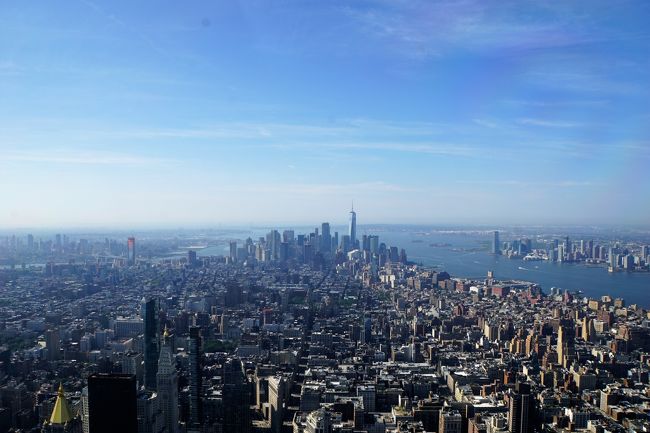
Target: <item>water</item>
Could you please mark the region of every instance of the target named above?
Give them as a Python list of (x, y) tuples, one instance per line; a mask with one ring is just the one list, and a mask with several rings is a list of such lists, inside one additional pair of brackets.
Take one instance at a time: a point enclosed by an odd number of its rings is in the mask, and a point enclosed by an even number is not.
[[(629, 305), (634, 303), (650, 308), (650, 273), (635, 273), (621, 272), (610, 274), (604, 266), (590, 265), (579, 263), (551, 263), (544, 261), (523, 261), (489, 254), (489, 248), (492, 238), (492, 231), (470, 230), (443, 230), (432, 228), (420, 228), (408, 226), (359, 226), (359, 237), (364, 234), (378, 235), (380, 242), (406, 249), (409, 260), (449, 272), (452, 276), (476, 278), (485, 278), (488, 270), (494, 271), (496, 278), (525, 280), (537, 283), (549, 294), (551, 287), (572, 290), (582, 290), (586, 296), (595, 297), (606, 295), (624, 298)], [(197, 251), (198, 256), (228, 254), (227, 240), (237, 239), (239, 246), (246, 237), (250, 236), (255, 240), (269, 232), (269, 228), (241, 229), (241, 231), (224, 239), (222, 244)], [(341, 234), (348, 232), (346, 227), (332, 227), (332, 231), (337, 231)], [(295, 228), (296, 234), (310, 232), (313, 228)], [(438, 244), (433, 248), (430, 244)], [(504, 235), (501, 240), (507, 240)]]
[[(550, 263), (546, 261), (523, 261), (490, 254), (486, 248), (491, 240), (491, 233), (472, 232), (454, 233), (429, 232), (425, 233), (403, 230), (386, 230), (380, 233), (380, 242), (384, 242), (388, 245), (397, 245), (406, 249), (409, 260), (422, 263), (449, 272), (452, 276), (485, 278), (488, 270), (494, 271), (496, 279), (518, 279), (539, 283), (548, 294), (551, 287), (573, 290), (582, 290), (588, 297), (598, 297), (605, 295), (624, 298), (628, 304), (636, 303), (645, 307), (650, 307), (650, 272), (628, 272), (608, 273), (606, 267), (579, 263)], [(452, 247), (430, 247), (432, 243), (442, 244), (449, 243)]]

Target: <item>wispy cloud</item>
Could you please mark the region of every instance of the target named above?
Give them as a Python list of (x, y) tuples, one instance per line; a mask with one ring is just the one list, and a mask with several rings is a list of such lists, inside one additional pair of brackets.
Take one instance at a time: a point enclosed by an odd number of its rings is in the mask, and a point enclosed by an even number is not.
[(0, 153), (0, 161), (32, 163), (91, 165), (144, 165), (161, 164), (167, 161), (163, 159), (155, 157), (95, 151), (90, 152), (84, 151), (71, 151), (43, 149), (38, 151), (28, 151), (4, 152)]
[[(532, 3), (513, 1), (503, 1), (496, 3), (473, 0), (442, 0), (433, 2), (416, 0), (407, 2), (377, 2), (372, 8), (350, 6), (345, 11), (358, 22), (365, 31), (395, 45), (406, 55), (419, 58), (437, 56), (452, 48), (461, 48), (473, 50), (494, 50), (502, 53), (506, 50), (527, 50), (571, 46), (602, 40), (608, 37), (602, 33), (593, 31), (594, 24), (575, 8), (549, 3)], [(530, 13), (531, 8), (549, 17), (542, 22), (533, 18)]]
[(528, 125), (544, 127), (557, 128), (574, 128), (578, 127), (585, 126), (585, 123), (556, 120), (550, 120), (530, 118), (526, 118), (522, 119), (518, 119), (518, 123), (524, 125)]
[(480, 148), (461, 144), (449, 143), (401, 143), (379, 142), (328, 142), (326, 143), (319, 143), (317, 147), (341, 150), (369, 150), (410, 153), (431, 155), (444, 156), (471, 157), (479, 157), (482, 153)]
[(573, 59), (565, 60), (559, 59), (562, 69), (554, 70), (535, 70), (523, 74), (523, 78), (533, 84), (542, 87), (587, 94), (594, 94), (598, 97), (616, 95), (630, 95), (648, 92), (647, 87), (635, 80), (622, 80), (612, 78), (609, 71), (598, 68), (587, 68), (586, 65), (580, 63), (580, 59)]
[(407, 192), (416, 192), (420, 189), (406, 187), (401, 185), (379, 181), (369, 181), (371, 182), (351, 183), (295, 183), (297, 182), (287, 183), (257, 184), (253, 185), (222, 185), (211, 189), (214, 191), (248, 193), (254, 193), (285, 194), (289, 192), (293, 194), (308, 195), (312, 196), (317, 195), (357, 195), (365, 193), (384, 193)]
[(471, 120), (477, 125), (492, 129), (497, 128), (498, 126), (495, 122), (489, 121), (488, 120), (475, 118)]
[(586, 99), (576, 99), (554, 100), (536, 100), (510, 99), (503, 102), (508, 105), (549, 108), (558, 107), (600, 107), (609, 105), (610, 101), (605, 99), (596, 99), (592, 100)]
[(574, 188), (587, 187), (598, 187), (604, 184), (600, 182), (572, 180), (548, 181), (534, 181), (516, 179), (500, 180), (480, 179), (482, 180), (459, 180), (455, 182), (459, 184), (478, 185), (512, 186), (529, 188), (534, 187)]
[(169, 56), (168, 52), (165, 50), (148, 35), (143, 32), (138, 28), (130, 25), (128, 23), (117, 16), (101, 7), (93, 1), (86, 0), (82, 0), (83, 3), (97, 13), (101, 15), (111, 23), (130, 33), (141, 41), (153, 51), (168, 58)]

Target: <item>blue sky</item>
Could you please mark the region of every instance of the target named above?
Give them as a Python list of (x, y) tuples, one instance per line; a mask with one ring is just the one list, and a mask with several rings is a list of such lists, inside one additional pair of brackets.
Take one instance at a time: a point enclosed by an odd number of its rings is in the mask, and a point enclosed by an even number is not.
[(3, 187), (0, 215), (1, 227), (215, 225), (219, 224), (343, 222), (353, 200), (361, 223), (468, 223), (481, 224), (578, 223), (646, 224), (650, 209), (650, 3), (645, 1), (317, 1), (193, 1), (103, 1), (30, 2), (3, 0), (0, 11), (0, 183)]

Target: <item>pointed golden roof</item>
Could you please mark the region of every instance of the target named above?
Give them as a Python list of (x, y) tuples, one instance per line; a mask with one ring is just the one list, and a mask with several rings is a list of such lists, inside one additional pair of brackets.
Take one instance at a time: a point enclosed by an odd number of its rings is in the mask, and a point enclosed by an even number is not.
[(169, 337), (169, 334), (168, 329), (166, 323), (165, 325), (163, 335), (163, 336), (165, 339)]
[(64, 394), (62, 384), (60, 384), (58, 390), (57, 397), (50, 419), (50, 424), (64, 424), (70, 421), (74, 418), (72, 411)]

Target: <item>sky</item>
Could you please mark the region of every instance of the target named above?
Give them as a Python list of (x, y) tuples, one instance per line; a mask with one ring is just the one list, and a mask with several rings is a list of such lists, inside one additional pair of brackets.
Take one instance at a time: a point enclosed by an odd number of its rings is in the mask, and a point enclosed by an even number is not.
[(345, 222), (352, 201), (361, 223), (469, 224), (647, 224), (650, 207), (650, 2), (615, 0), (553, 1), (410, 0), (346, 1), (123, 1), (73, 0), (61, 2), (0, 0), (0, 227), (116, 227), (213, 226), (225, 224)]

